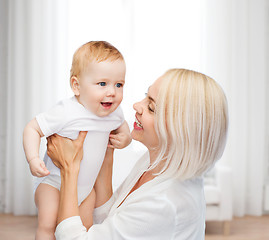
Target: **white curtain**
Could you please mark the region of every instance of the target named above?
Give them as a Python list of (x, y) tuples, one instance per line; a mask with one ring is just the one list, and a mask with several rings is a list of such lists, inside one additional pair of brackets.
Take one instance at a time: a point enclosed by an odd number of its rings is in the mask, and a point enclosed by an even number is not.
[[(32, 191), (32, 179), (25, 160), (22, 145), (22, 133), (24, 125), (36, 114), (47, 109), (58, 100), (71, 94), (68, 82), (68, 75), (73, 53), (81, 44), (91, 40), (107, 40), (120, 49), (125, 57), (127, 64), (127, 72), (123, 106), (126, 119), (131, 126), (134, 119), (133, 103), (143, 98), (148, 86), (168, 68), (183, 67), (203, 72), (212, 77), (222, 85), (228, 98), (230, 115), (230, 128), (228, 141), (224, 156), (220, 161), (234, 170), (234, 215), (241, 216), (246, 214), (257, 215), (262, 214), (263, 188), (265, 180), (265, 170), (268, 166), (265, 147), (268, 142), (268, 128), (265, 121), (268, 110), (266, 103), (266, 79), (268, 75), (265, 64), (268, 64), (268, 37), (265, 32), (268, 27), (268, 0), (188, 0), (112, 0), (87, 1), (83, 0), (23, 0), (5, 1), (1, 5), (1, 26), (7, 19), (8, 27), (1, 28), (0, 35), (1, 59), (1, 104), (0, 139), (1, 143), (0, 178), (0, 210), (17, 214), (35, 214)], [(137, 143), (133, 143), (128, 148), (116, 152), (114, 184), (116, 188), (127, 174), (137, 158), (145, 149)], [(1, 34), (7, 32), (7, 36)]]
[[(241, 216), (246, 214), (259, 215), (263, 214), (263, 191), (265, 175), (264, 169), (268, 169), (265, 148), (268, 143), (268, 129), (266, 134), (265, 118), (269, 108), (265, 98), (266, 84), (266, 71), (265, 64), (269, 62), (266, 58), (266, 49), (268, 49), (268, 37), (265, 32), (268, 27), (268, 0), (236, 0), (208, 0), (174, 1), (138, 0), (120, 1), (113, 1), (116, 12), (103, 12), (104, 21), (97, 24), (95, 20), (100, 14), (99, 10), (89, 16), (81, 14), (78, 20), (76, 13), (70, 18), (72, 22), (82, 26), (83, 34), (78, 28), (72, 27), (77, 32), (71, 37), (81, 40), (80, 35), (87, 39), (96, 38), (111, 41), (122, 50), (127, 61), (127, 76), (123, 108), (127, 121), (132, 124), (134, 116), (131, 106), (134, 102), (142, 98), (149, 85), (168, 68), (177, 67), (184, 67), (200, 71), (211, 76), (222, 85), (228, 98), (230, 114), (230, 124), (229, 137), (225, 153), (220, 162), (232, 168), (234, 175), (234, 215)], [(115, 188), (123, 180), (137, 157), (136, 153), (144, 150), (140, 145), (133, 143), (129, 148), (117, 152), (118, 156), (115, 166)], [(75, 5), (72, 9), (79, 13), (84, 5), (85, 13), (88, 8), (100, 9), (100, 5), (106, 5), (109, 9), (113, 9), (112, 5), (103, 0), (89, 4), (85, 0), (75, 1), (69, 0)], [(84, 31), (89, 23), (91, 31)]]
[(6, 177), (2, 180), (1, 199), (2, 212), (13, 213), (17, 215), (26, 214), (35, 214), (36, 211), (33, 203), (32, 180), (24, 154), (22, 146), (22, 135), (23, 129), (27, 122), (37, 114), (42, 111), (48, 108), (64, 94), (62, 81), (67, 78), (68, 72), (66, 68), (66, 55), (67, 50), (66, 39), (67, 34), (66, 27), (67, 17), (66, 13), (67, 6), (65, 1), (41, 0), (11, 0), (4, 3), (6, 19), (0, 24), (8, 26), (6, 33), (7, 37), (5, 42), (6, 50), (6, 77), (0, 81), (4, 83), (3, 91), (5, 95), (2, 100), (1, 104), (5, 103), (5, 114), (1, 116), (1, 120), (5, 125), (5, 129), (0, 131), (4, 135), (5, 143), (5, 150), (1, 149), (3, 158), (1, 161), (2, 170), (1, 175)]
[(7, 59), (6, 61), (7, 55), (7, 28), (8, 30), (7, 21), (8, 16), (7, 12), (8, 6), (8, 1), (2, 1), (0, 4), (0, 79), (1, 83), (0, 94), (0, 212), (2, 212), (4, 208), (4, 199), (3, 201), (5, 195), (4, 191), (5, 187), (5, 166), (6, 156), (5, 152), (6, 144), (6, 123), (5, 118), (7, 109), (6, 102), (7, 95), (6, 93), (7, 83), (6, 78), (7, 80)]
[(222, 160), (221, 161), (233, 169), (234, 214), (238, 216), (242, 216), (246, 214), (255, 215), (261, 215), (263, 212), (263, 189), (265, 181), (265, 170), (268, 165), (268, 156), (266, 156), (266, 146), (268, 139), (268, 131), (266, 135), (266, 112), (268, 112), (268, 101), (266, 102), (266, 91), (268, 91), (268, 73), (266, 67), (268, 64), (268, 32), (269, 26), (268, 17), (269, 9), (268, 1), (264, 0), (239, 0), (235, 1), (231, 0), (206, 0), (205, 29), (204, 52), (205, 50), (205, 72), (221, 82), (227, 94), (229, 105), (230, 123), (228, 143)]

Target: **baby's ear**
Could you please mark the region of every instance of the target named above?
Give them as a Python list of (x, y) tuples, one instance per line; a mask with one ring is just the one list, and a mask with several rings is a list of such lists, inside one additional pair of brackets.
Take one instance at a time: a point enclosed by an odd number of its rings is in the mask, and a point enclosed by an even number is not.
[(75, 94), (73, 95), (79, 96), (80, 94), (80, 86), (78, 78), (74, 76), (72, 76), (70, 80), (70, 84), (73, 92)]

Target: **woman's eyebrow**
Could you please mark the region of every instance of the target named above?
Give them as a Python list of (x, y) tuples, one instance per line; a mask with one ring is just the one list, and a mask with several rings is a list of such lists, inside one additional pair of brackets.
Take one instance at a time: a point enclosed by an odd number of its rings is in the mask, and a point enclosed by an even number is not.
[(155, 103), (156, 103), (154, 99), (150, 96), (149, 97), (148, 91), (149, 93), (150, 86), (148, 89), (147, 96), (149, 99), (151, 101)]
[(150, 100), (155, 103), (155, 100), (151, 97), (148, 95), (149, 100)]

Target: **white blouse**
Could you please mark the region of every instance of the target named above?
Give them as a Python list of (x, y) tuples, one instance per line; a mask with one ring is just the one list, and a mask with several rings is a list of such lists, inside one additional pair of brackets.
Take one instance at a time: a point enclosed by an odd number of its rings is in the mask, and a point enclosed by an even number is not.
[[(203, 178), (196, 178), (191, 180), (181, 181), (177, 179), (166, 178), (159, 176), (144, 184), (125, 198), (143, 173), (149, 167), (149, 156), (147, 152), (136, 164), (127, 178), (113, 195), (108, 202), (94, 210), (94, 220), (95, 224), (87, 232), (78, 215), (64, 220), (57, 226), (55, 234), (57, 240), (101, 240), (119, 240), (123, 239), (164, 240), (168, 239), (189, 240), (203, 240), (205, 233), (205, 203), (203, 185)], [(120, 204), (124, 199), (124, 203)]]

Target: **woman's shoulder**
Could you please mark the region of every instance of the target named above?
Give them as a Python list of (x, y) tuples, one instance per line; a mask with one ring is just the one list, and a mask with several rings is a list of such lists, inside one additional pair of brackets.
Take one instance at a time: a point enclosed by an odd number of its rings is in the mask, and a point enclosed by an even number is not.
[(172, 178), (167, 181), (170, 181), (170, 186), (167, 190), (169, 193), (174, 194), (181, 194), (188, 196), (200, 195), (202, 194), (203, 196), (203, 187), (204, 187), (202, 178), (198, 177), (199, 178), (195, 178), (187, 180), (182, 181), (182, 180), (176, 178)]
[(167, 198), (169, 202), (175, 210), (178, 222), (183, 222), (184, 224), (193, 223), (199, 221), (203, 221), (205, 214), (205, 200), (204, 195), (203, 182), (202, 178), (196, 178), (189, 180), (181, 181), (177, 179), (172, 179), (170, 185), (164, 192), (165, 197)]
[(172, 179), (165, 180), (170, 184), (166, 184), (169, 185), (163, 190), (168, 199), (169, 199), (173, 202), (178, 205), (183, 205), (188, 204), (199, 203), (203, 200), (204, 196), (203, 184), (203, 180), (201, 178), (197, 178), (189, 180), (182, 181), (179, 179)]

